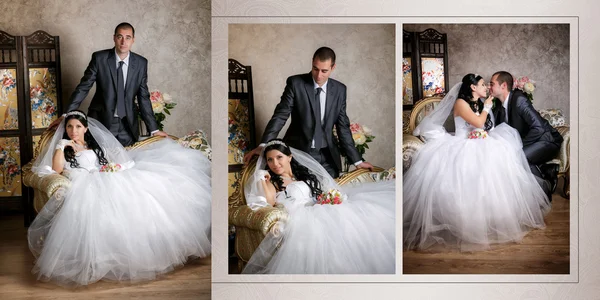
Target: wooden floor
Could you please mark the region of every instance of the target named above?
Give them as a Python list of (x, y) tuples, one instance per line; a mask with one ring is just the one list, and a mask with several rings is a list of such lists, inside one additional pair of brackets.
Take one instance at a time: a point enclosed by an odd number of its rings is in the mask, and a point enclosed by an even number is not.
[(560, 183), (553, 197), (552, 208), (545, 219), (546, 229), (534, 230), (527, 234), (521, 244), (509, 244), (499, 245), (488, 251), (469, 253), (461, 253), (457, 251), (449, 251), (439, 247), (427, 252), (405, 251), (403, 255), (403, 274), (569, 274), (570, 269), (569, 220), (569, 200), (562, 197), (558, 192), (562, 188)]
[(26, 229), (23, 225), (23, 215), (0, 217), (0, 299), (210, 299), (211, 293), (211, 257), (190, 261), (184, 266), (164, 275), (158, 280), (133, 285), (129, 284), (109, 282), (100, 282), (75, 289), (68, 289), (48, 283), (39, 282), (31, 272), (34, 263), (34, 259), (28, 248), (26, 237)]

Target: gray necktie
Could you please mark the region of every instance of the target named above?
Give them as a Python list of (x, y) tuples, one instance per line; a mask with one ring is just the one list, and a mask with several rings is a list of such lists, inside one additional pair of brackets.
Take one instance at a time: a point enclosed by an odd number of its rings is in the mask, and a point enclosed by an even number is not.
[(117, 114), (119, 118), (123, 118), (126, 116), (125, 99), (124, 79), (123, 74), (123, 69), (124, 62), (120, 60), (119, 65), (119, 66), (117, 70), (117, 102), (116, 104)]
[(321, 121), (320, 96), (322, 89), (323, 88), (319, 87), (316, 90), (314, 105), (316, 105), (317, 110), (317, 114), (315, 117), (316, 121), (315, 126), (314, 136), (313, 138), (315, 143), (315, 147), (316, 149), (320, 149), (324, 147), (326, 145), (322, 142), (324, 142), (324, 138)]

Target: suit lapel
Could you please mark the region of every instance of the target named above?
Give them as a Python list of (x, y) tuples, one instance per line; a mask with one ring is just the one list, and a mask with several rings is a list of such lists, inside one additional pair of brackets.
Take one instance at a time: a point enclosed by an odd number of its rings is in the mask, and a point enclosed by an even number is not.
[(315, 98), (315, 93), (314, 84), (312, 80), (312, 77), (308, 73), (307, 80), (305, 80), (305, 89), (308, 96), (309, 101), (313, 115), (315, 118), (315, 120), (320, 119), (319, 105), (320, 105), (316, 99)]
[(512, 115), (513, 109), (516, 103), (515, 100), (515, 90), (513, 90), (510, 95), (509, 105), (507, 106), (507, 110), (506, 112), (509, 125), (513, 126), (512, 125), (513, 120)]
[(325, 124), (328, 124), (330, 117), (331, 113), (333, 110), (334, 100), (336, 99), (334, 95), (336, 95), (337, 90), (336, 86), (332, 80), (329, 80), (327, 87), (326, 101), (325, 114), (323, 122), (324, 127), (326, 127)]
[(114, 47), (109, 53), (107, 59), (107, 65), (109, 68), (111, 76), (115, 90), (115, 94), (117, 90), (117, 78), (116, 69), (117, 71), (115, 52)]
[(126, 95), (129, 95), (128, 100), (132, 96), (128, 94), (132, 91), (129, 87), (133, 86), (132, 81), (134, 77), (137, 73), (136, 74), (137, 66), (137, 60), (133, 53), (134, 52), (130, 52), (128, 71), (125, 88), (126, 92)]

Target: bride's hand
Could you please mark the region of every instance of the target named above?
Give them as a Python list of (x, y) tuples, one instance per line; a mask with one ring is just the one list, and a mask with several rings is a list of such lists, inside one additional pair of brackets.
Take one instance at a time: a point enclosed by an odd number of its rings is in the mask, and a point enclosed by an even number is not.
[(57, 143), (56, 149), (61, 149), (63, 152), (65, 147), (72, 147), (72, 140), (62, 139)]
[(491, 106), (493, 103), (493, 99), (495, 98), (491, 95), (485, 100), (484, 105), (485, 106)]
[(257, 172), (256, 176), (258, 176), (258, 179), (262, 181), (270, 181), (271, 177), (269, 172), (266, 170), (261, 170)]

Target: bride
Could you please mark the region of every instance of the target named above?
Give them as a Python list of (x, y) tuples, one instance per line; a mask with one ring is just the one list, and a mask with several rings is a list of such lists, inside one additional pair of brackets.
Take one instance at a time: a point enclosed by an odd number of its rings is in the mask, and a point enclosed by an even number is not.
[[(258, 160), (254, 173), (244, 188), (248, 205), (253, 209), (278, 203), (284, 206), (289, 215), (288, 222), (276, 224), (277, 228), (268, 234), (251, 257), (243, 273), (311, 274), (365, 274), (394, 273), (395, 267), (395, 181), (372, 183), (342, 189), (319, 163), (307, 154), (289, 147), (281, 139), (273, 139), (266, 144)], [(332, 188), (341, 193), (339, 198), (331, 198), (336, 204), (320, 204), (328, 201), (318, 198), (320, 194), (329, 192)]]
[(210, 184), (210, 161), (198, 151), (184, 148), (171, 139), (162, 139), (143, 148), (127, 151), (102, 124), (79, 111), (70, 111), (59, 125), (54, 136), (34, 163), (32, 170), (40, 176), (55, 173), (63, 174), (70, 179), (71, 185), (64, 193), (56, 192), (38, 214), (28, 230), (29, 248), (37, 259), (33, 271), (43, 281), (55, 281), (58, 285), (69, 286), (86, 285), (101, 280), (132, 281), (153, 280), (159, 274), (171, 271), (175, 266), (182, 265), (189, 257), (204, 257), (210, 254), (211, 189)]
[[(544, 215), (551, 209), (547, 197), (531, 172), (522, 149), (522, 144), (518, 131), (504, 123), (494, 127), (489, 114), (492, 107), (492, 96), (487, 97), (482, 108), (479, 98), (486, 98), (487, 87), (482, 77), (475, 74), (467, 74), (462, 81), (453, 87), (432, 113), (422, 120), (413, 133), (424, 137), (427, 141), (414, 158), (412, 166), (403, 176), (403, 218), (404, 246), (408, 249), (424, 249), (438, 243), (468, 251), (489, 249), (491, 244), (520, 241), (531, 228), (544, 228)], [(454, 111), (455, 136), (448, 134), (442, 125)]]

